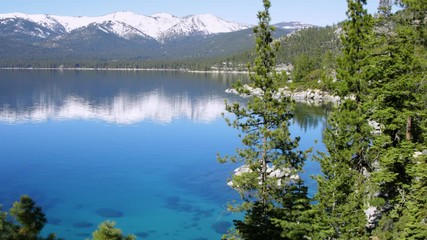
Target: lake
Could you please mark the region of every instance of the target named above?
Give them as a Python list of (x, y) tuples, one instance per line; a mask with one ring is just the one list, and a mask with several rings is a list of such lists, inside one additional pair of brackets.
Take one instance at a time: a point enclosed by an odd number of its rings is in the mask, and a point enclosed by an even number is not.
[[(233, 219), (241, 217), (227, 212), (227, 202), (240, 197), (225, 184), (230, 174), (238, 165), (220, 164), (216, 161), (216, 153), (232, 154), (240, 144), (236, 130), (227, 126), (221, 115), (224, 110), (224, 99), (231, 101), (245, 101), (239, 97), (224, 92), (236, 79), (245, 79), (246, 75), (232, 74), (203, 74), (176, 72), (106, 71), (0, 70), (0, 202), (7, 211), (22, 194), (28, 194), (42, 207), (48, 219), (42, 234), (52, 232), (65, 239), (86, 239), (104, 220), (112, 220), (126, 233), (133, 233), (140, 239), (188, 240), (219, 239)], [(291, 130), (293, 136), (301, 136), (300, 149), (312, 147), (316, 150), (325, 151), (321, 140), (328, 108), (301, 104), (297, 104)], [(312, 195), (316, 190), (316, 183), (308, 176), (319, 173), (319, 164), (308, 160), (303, 174)]]

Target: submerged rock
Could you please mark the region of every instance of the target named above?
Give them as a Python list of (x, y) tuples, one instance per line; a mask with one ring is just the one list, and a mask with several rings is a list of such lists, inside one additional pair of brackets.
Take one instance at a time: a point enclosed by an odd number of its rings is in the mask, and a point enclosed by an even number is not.
[(212, 225), (212, 229), (214, 229), (217, 233), (221, 234), (225, 234), (227, 233), (229, 228), (231, 227), (231, 223), (226, 221), (219, 221), (221, 222), (217, 222), (213, 224)]
[(89, 228), (95, 226), (92, 223), (84, 221), (80, 221), (82, 222), (77, 222), (73, 224), (73, 227), (76, 228)]
[(77, 233), (76, 236), (81, 237), (89, 237), (92, 235), (89, 233)]
[(58, 218), (48, 218), (47, 221), (48, 224), (55, 225), (57, 225), (62, 221)]
[(115, 218), (122, 217), (123, 215), (123, 213), (119, 211), (114, 209), (104, 208), (99, 208), (101, 209), (97, 209), (96, 212), (99, 216), (107, 218)]
[(144, 238), (148, 238), (149, 236), (149, 234), (144, 232), (140, 232), (135, 234), (137, 237)]

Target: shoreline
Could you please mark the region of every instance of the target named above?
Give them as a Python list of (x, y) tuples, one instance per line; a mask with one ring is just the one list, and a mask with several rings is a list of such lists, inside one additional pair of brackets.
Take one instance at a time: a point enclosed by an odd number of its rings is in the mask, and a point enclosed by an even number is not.
[[(295, 91), (291, 90), (287, 87), (279, 88), (276, 97), (285, 96), (291, 98), (297, 102), (301, 102), (315, 104), (332, 103), (336, 105), (341, 103), (341, 98), (337, 96), (333, 95), (328, 92), (317, 89), (310, 89)], [(257, 96), (262, 96), (262, 90), (250, 87), (249, 85), (244, 85), (244, 88), (249, 91), (249, 95), (242, 95), (238, 93), (235, 89), (231, 88), (226, 89), (225, 92), (231, 94), (239, 95), (243, 97), (248, 97), (252, 95)]]
[[(196, 70), (184, 69), (162, 68), (86, 68), (82, 67), (76, 68), (67, 68), (63, 67), (55, 68), (36, 68), (32, 67), (28, 68), (12, 67), (1, 67), (0, 70), (7, 70), (32, 71), (36, 70), (49, 71), (103, 71), (142, 72), (178, 72), (198, 74), (243, 74), (247, 75), (250, 74), (246, 71), (240, 71), (232, 70), (234, 71), (224, 70)], [(317, 104), (322, 103), (326, 103), (330, 102), (335, 104), (339, 104), (341, 100), (339, 97), (331, 95), (329, 93), (315, 89), (308, 89), (300, 91), (290, 91), (287, 87), (279, 90), (283, 94), (292, 98), (298, 102), (305, 102)], [(230, 93), (237, 94), (232, 88), (230, 89), (226, 89), (225, 92)], [(252, 94), (256, 94), (256, 89), (252, 89), (246, 85), (252, 93)]]
[(201, 73), (224, 74), (248, 74), (247, 71), (239, 71), (233, 70), (235, 71), (221, 70), (200, 70), (180, 69), (176, 69), (170, 68), (172, 69), (156, 68), (83, 68), (85, 67), (79, 68), (64, 68), (66, 67), (60, 68), (36, 68), (32, 67), (28, 68), (12, 67), (2, 67), (0, 70), (44, 70), (67, 71), (136, 71), (145, 71), (172, 72), (178, 72), (197, 73)]

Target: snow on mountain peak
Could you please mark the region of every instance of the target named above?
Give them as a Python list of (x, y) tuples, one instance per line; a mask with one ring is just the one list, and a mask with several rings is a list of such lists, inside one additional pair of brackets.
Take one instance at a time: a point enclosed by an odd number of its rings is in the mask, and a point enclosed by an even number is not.
[(168, 18), (170, 19), (175, 18), (179, 18), (171, 14), (162, 12), (160, 12), (155, 14), (154, 14), (149, 17), (158, 18)]
[(236, 31), (250, 27), (251, 26), (227, 21), (210, 14), (194, 15), (180, 18), (167, 13), (159, 13), (149, 16), (141, 15), (127, 11), (121, 11), (97, 17), (79, 16), (64, 16), (41, 14), (28, 14), (20, 13), (0, 14), (0, 19), (19, 18), (34, 22), (53, 31), (63, 33), (70, 32), (79, 28), (86, 27), (92, 24), (101, 25), (108, 23), (113, 33), (123, 37), (127, 38), (131, 35), (149, 36), (160, 41), (166, 38), (180, 36), (187, 36), (193, 34), (211, 34)]
[(205, 34), (203, 35), (229, 32), (241, 30), (250, 27), (249, 25), (241, 24), (227, 21), (215, 16), (211, 14), (203, 14), (199, 15), (193, 15), (187, 16), (181, 19), (181, 21), (166, 32), (163, 37), (174, 36), (186, 36), (194, 34)]
[(122, 38), (129, 39), (139, 36), (143, 36), (147, 38), (148, 36), (137, 29), (123, 22), (113, 21), (109, 21), (101, 24), (98, 24), (98, 28), (103, 31), (106, 32), (110, 32), (122, 37)]
[(313, 27), (315, 27), (315, 25), (307, 24), (297, 21), (292, 21), (288, 22), (283, 22), (275, 24), (273, 25), (279, 28), (288, 29), (303, 29)]

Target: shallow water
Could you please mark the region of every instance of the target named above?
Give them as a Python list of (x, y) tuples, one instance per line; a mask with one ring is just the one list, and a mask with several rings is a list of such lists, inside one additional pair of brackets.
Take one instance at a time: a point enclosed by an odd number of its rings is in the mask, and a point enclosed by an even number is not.
[[(23, 194), (28, 194), (42, 207), (49, 221), (42, 233), (56, 232), (57, 236), (67, 239), (87, 239), (100, 223), (108, 219), (113, 221), (126, 233), (133, 233), (140, 239), (220, 239), (221, 235), (237, 216), (226, 212), (226, 203), (238, 198), (237, 194), (226, 186), (226, 180), (236, 165), (216, 163), (216, 153), (231, 154), (239, 144), (236, 131), (227, 126), (221, 116), (224, 109), (224, 98), (234, 102), (241, 99), (223, 92), (232, 82), (245, 76), (233, 75), (191, 74), (175, 72), (68, 71), (0, 71), (0, 194), (0, 202), (6, 210)], [(291, 126), (292, 134), (301, 136), (301, 148), (314, 147), (315, 151), (325, 149), (321, 143), (314, 144), (315, 140), (321, 140), (321, 132), (324, 127), (326, 108), (298, 105), (294, 122)], [(303, 174), (311, 193), (315, 192), (316, 183), (307, 176), (319, 173), (319, 164), (309, 161)]]

